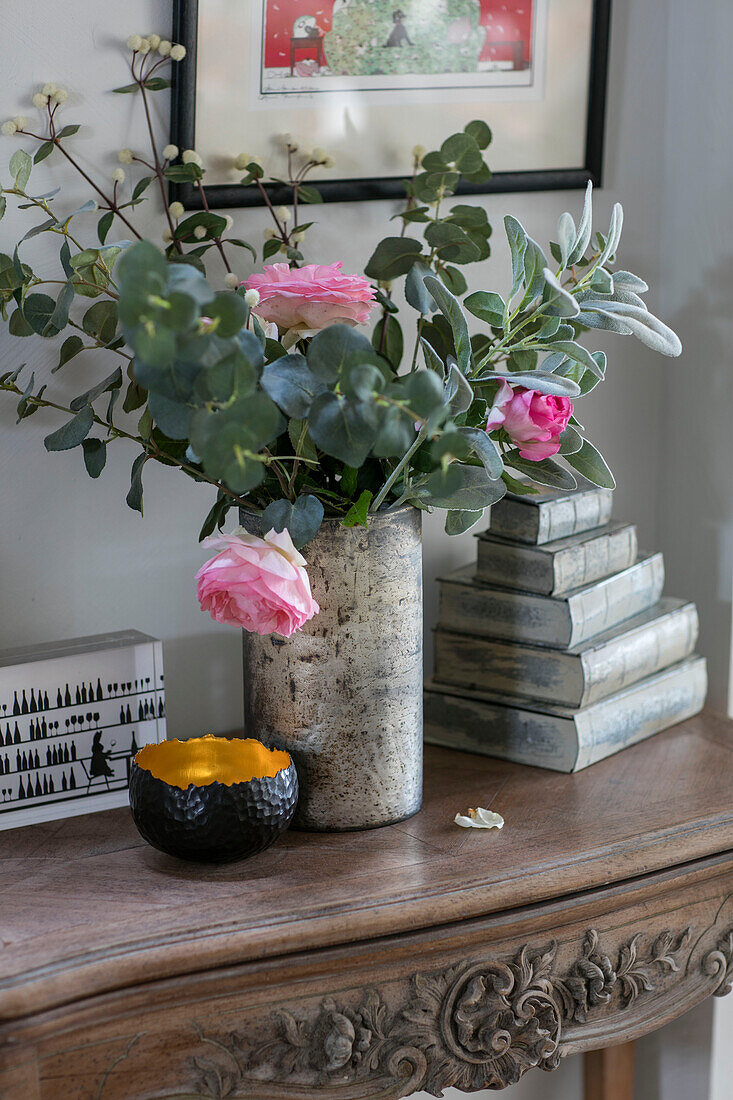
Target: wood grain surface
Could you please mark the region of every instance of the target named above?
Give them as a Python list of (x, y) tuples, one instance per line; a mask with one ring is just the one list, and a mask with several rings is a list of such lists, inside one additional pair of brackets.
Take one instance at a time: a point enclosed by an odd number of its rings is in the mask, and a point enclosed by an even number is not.
[[(156, 1097), (306, 1097), (324, 1094), (343, 1100), (398, 1096), (455, 1085), (466, 1091), (509, 1084), (532, 1066), (551, 1069), (562, 1055), (630, 1041), (729, 985), (733, 964), (733, 723), (706, 713), (576, 775), (563, 775), (443, 750), (427, 750), (425, 808), (412, 820), (380, 830), (344, 835), (288, 833), (281, 843), (250, 861), (225, 867), (185, 866), (142, 844), (123, 810), (5, 833), (0, 840), (0, 1089), (21, 1088), (25, 1100), (138, 1100)], [(491, 806), (507, 819), (502, 833), (459, 829), (451, 818), (472, 805)], [(483, 1017), (499, 1011), (512, 1041), (502, 1057), (475, 1044)]]

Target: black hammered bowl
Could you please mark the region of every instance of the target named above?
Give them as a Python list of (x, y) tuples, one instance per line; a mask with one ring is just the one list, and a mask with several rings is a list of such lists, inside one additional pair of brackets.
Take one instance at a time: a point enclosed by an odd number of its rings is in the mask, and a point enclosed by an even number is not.
[(131, 809), (136, 826), (145, 840), (159, 850), (181, 859), (202, 862), (225, 862), (246, 858), (268, 848), (290, 824), (298, 800), (298, 782), (295, 767), (287, 751), (267, 748), (255, 739), (230, 739), (208, 735), (186, 741), (171, 740), (142, 747), (132, 762), (129, 790)]

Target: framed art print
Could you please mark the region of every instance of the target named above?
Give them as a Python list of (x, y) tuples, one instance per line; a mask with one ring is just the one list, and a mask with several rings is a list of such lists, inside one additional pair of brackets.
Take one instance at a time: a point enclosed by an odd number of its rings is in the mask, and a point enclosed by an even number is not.
[[(335, 158), (337, 169), (314, 178), (325, 201), (400, 197), (412, 147), (417, 143), (432, 149), (474, 117), (487, 121), (494, 135), (491, 151), (492, 178), (484, 184), (464, 185), (463, 191), (532, 190), (577, 187), (601, 180), (610, 0), (184, 0), (176, 0), (174, 37), (187, 46), (187, 57), (175, 71), (172, 140), (182, 148), (195, 148), (207, 165), (207, 195), (211, 206), (255, 205), (263, 201), (257, 188), (240, 186), (232, 158), (242, 151), (262, 157), (271, 176), (286, 174), (282, 133), (290, 133), (302, 148), (326, 148)], [(175, 195), (193, 208), (199, 202), (190, 185), (179, 185)], [(288, 201), (288, 189), (270, 191), (274, 201)]]

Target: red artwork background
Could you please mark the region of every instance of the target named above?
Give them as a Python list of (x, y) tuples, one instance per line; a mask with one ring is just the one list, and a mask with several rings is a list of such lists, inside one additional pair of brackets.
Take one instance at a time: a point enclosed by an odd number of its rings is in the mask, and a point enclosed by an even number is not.
[[(487, 27), (487, 42), (481, 54), (480, 61), (508, 59), (511, 55), (509, 49), (494, 44), (519, 40), (524, 41), (524, 59), (531, 63), (531, 32), (533, 0), (480, 0), (481, 9), (480, 24)], [(323, 34), (331, 30), (332, 0), (266, 0), (265, 69), (289, 66), (290, 48), (290, 37), (295, 19), (302, 15), (314, 15)]]

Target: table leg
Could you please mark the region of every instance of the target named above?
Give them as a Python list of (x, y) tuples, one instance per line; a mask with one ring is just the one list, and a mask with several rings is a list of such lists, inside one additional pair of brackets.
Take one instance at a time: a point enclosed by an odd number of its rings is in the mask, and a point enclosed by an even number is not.
[(635, 1043), (633, 1041), (599, 1050), (589, 1051), (584, 1054), (584, 1100), (633, 1100)]

